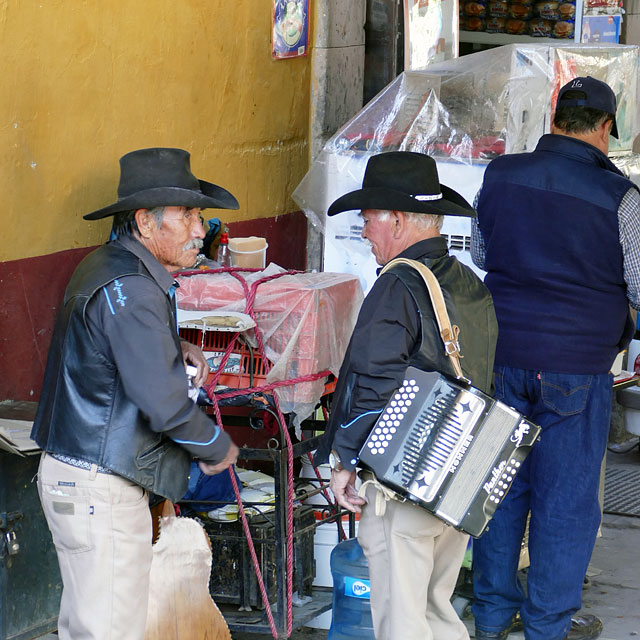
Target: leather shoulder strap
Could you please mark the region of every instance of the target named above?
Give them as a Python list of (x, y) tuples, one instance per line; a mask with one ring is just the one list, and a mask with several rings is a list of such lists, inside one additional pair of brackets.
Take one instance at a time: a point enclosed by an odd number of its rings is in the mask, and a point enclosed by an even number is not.
[(451, 324), (440, 285), (437, 279), (431, 270), (421, 262), (405, 258), (395, 258), (386, 264), (379, 275), (381, 275), (397, 265), (405, 264), (417, 270), (421, 276), (427, 288), (434, 311), (446, 355), (452, 358), (452, 364), (458, 379), (468, 381), (463, 373), (459, 360), (462, 357), (458, 340), (459, 332), (459, 326)]

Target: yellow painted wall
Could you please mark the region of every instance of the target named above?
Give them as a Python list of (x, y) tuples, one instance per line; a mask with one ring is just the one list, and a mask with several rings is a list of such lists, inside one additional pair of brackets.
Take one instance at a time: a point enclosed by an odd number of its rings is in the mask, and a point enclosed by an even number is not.
[(0, 139), (1, 223), (0, 262), (103, 243), (108, 233), (111, 219), (88, 223), (81, 215), (115, 201), (119, 172), (118, 157), (133, 149), (154, 146), (176, 146), (191, 151), (194, 175), (229, 188), (240, 201), (240, 212), (219, 213), (225, 222), (273, 216), (298, 209), (289, 196), (306, 171), (310, 68), (309, 57), (276, 61), (271, 58), (271, 0), (0, 0)]

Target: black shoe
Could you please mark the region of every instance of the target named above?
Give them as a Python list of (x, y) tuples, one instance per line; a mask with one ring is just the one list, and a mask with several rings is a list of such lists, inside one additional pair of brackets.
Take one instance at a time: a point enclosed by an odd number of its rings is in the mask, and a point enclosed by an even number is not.
[(475, 636), (476, 640), (506, 640), (510, 632), (521, 630), (523, 627), (519, 614), (516, 614), (513, 618), (511, 623), (507, 628), (497, 632), (484, 631), (476, 629)]
[(591, 640), (599, 637), (603, 629), (602, 621), (594, 615), (576, 615), (571, 618), (571, 628), (564, 640)]

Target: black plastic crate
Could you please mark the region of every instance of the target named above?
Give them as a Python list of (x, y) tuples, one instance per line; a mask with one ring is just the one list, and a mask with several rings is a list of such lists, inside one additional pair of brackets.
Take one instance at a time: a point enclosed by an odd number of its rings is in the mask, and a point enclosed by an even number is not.
[[(211, 541), (212, 551), (212, 566), (210, 582), (210, 593), (215, 602), (236, 604), (242, 607), (252, 607), (263, 608), (261, 593), (241, 521), (231, 522), (218, 522), (206, 519), (202, 522)], [(310, 595), (314, 576), (314, 538), (315, 518), (312, 506), (294, 507), (294, 539), (293, 546), (294, 558), (293, 591), (301, 595)], [(286, 561), (278, 568), (276, 548), (274, 512), (263, 515), (257, 515), (249, 518), (249, 527), (270, 603), (277, 601), (277, 573), (280, 568), (286, 581)]]

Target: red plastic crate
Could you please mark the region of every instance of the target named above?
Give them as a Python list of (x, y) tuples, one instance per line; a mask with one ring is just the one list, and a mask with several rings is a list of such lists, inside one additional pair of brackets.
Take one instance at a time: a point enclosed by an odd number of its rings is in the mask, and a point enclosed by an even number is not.
[[(241, 338), (236, 341), (225, 368), (218, 378), (217, 383), (234, 389), (253, 388), (266, 385), (267, 368), (263, 358), (257, 350), (250, 347)], [(212, 330), (203, 331), (197, 328), (189, 328), (181, 327), (178, 332), (182, 338), (201, 348), (210, 364), (210, 373), (205, 384), (210, 384), (218, 367), (209, 354), (215, 353), (220, 360), (235, 334), (227, 331), (223, 332)], [(307, 375), (317, 373), (313, 368), (314, 361), (310, 360), (300, 360), (307, 365), (297, 372), (297, 376)], [(335, 391), (336, 380), (331, 375), (326, 383), (323, 395)]]
[[(241, 339), (237, 339), (227, 362), (225, 369), (218, 378), (217, 383), (234, 389), (264, 386), (266, 382), (267, 369), (262, 357), (258, 352), (247, 345)], [(221, 358), (235, 334), (231, 332), (222, 332), (210, 330), (204, 332), (200, 329), (181, 327), (179, 332), (181, 337), (201, 348), (210, 365), (210, 372), (207, 380), (207, 384), (211, 383), (218, 368)], [(211, 356), (212, 352), (217, 356)]]

